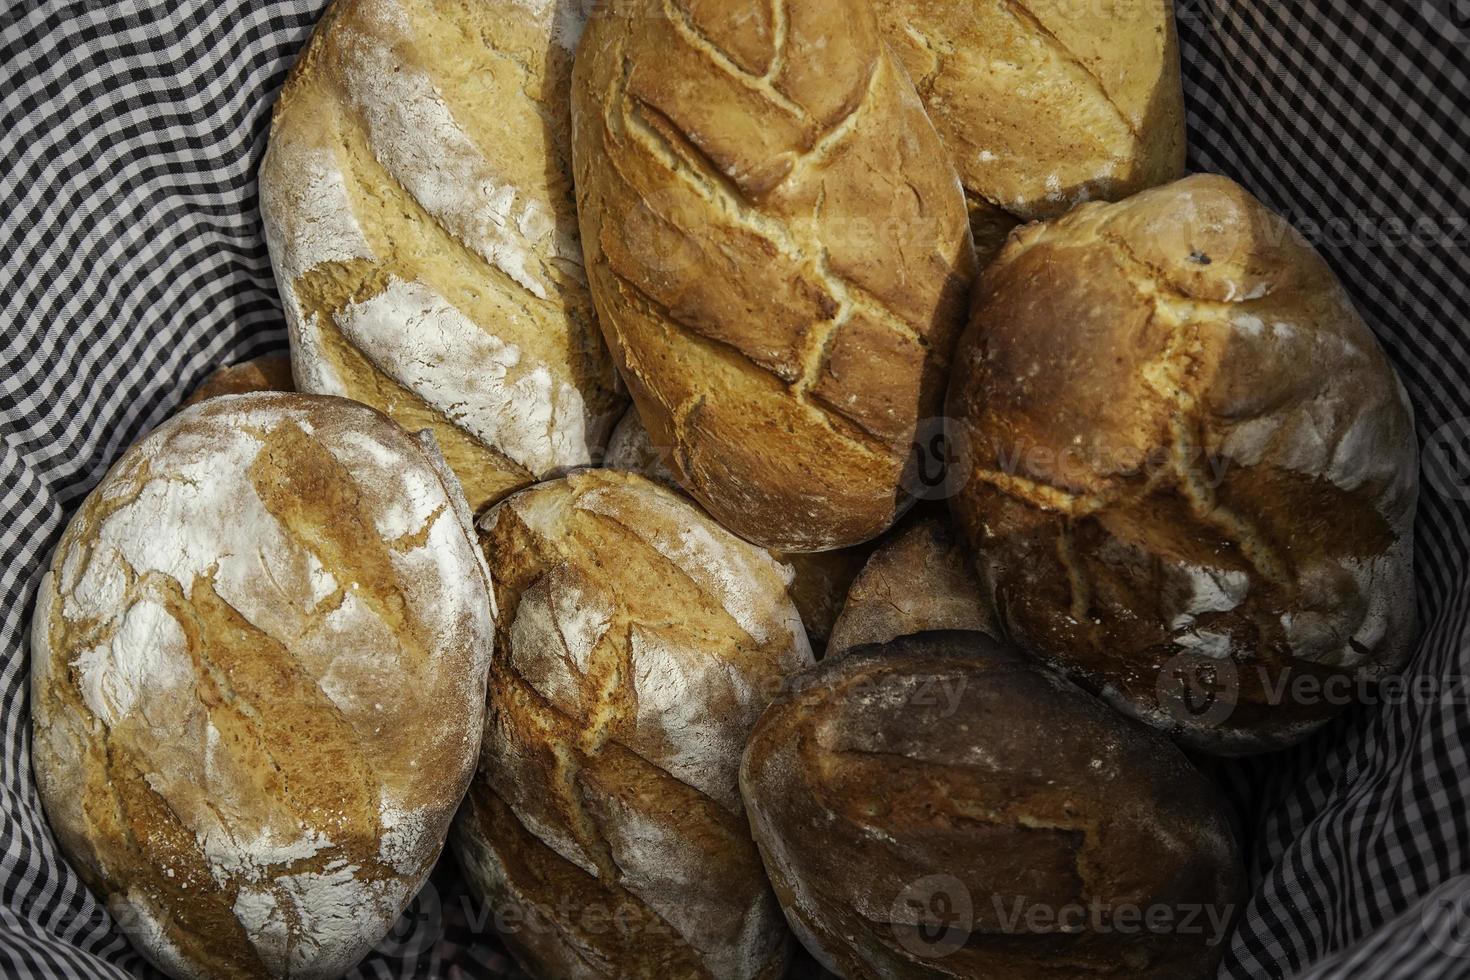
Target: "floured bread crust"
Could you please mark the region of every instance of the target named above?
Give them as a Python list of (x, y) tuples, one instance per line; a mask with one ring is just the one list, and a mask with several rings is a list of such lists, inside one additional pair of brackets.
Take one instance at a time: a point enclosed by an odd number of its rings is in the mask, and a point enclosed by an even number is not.
[(806, 946), (837, 976), (867, 980), (928, 980), (972, 978), (1023, 980), (1202, 980), (1214, 976), (1244, 896), (1245, 874), (1215, 788), (1166, 737), (1128, 721), (1072, 684), (977, 632), (936, 632), (828, 659), (769, 707), (752, 735), (742, 765), (741, 784), (755, 837), (786, 916)]
[[(1402, 666), (1416, 638), (1412, 554), (1419, 465), (1411, 405), (1383, 351), (1321, 256), (1242, 188), (1222, 177), (1196, 176), (1115, 205), (1087, 205), (1062, 220), (1020, 232), (986, 274), (952, 383), (949, 414), (972, 449), (974, 468), (954, 512), (979, 553), (1005, 627), (1015, 639), (1068, 669), (1121, 707), (1206, 749), (1237, 752), (1290, 744), (1341, 710), (1357, 679), (1371, 679)], [(1230, 711), (1179, 712), (1166, 705), (1167, 671), (1203, 681), (1237, 701)], [(1298, 683), (1336, 685), (1336, 696), (1300, 695)]]
[(124, 454), (69, 524), (40, 588), (32, 634), (33, 761), (43, 804), (64, 852), (144, 955), (176, 978), (337, 977), (378, 942), (427, 877), (471, 776), (480, 736), (494, 620), (487, 576), (461, 492), (428, 435), (410, 436), (376, 411), (339, 399), (285, 393), (216, 397), (176, 416)]
[(572, 52), (581, 30), (580, 4), (566, 1), (337, 0), (322, 21), (279, 98), (259, 183), (268, 244), (289, 321), (297, 385), (303, 390), (351, 397), (381, 409), (410, 430), (432, 430), (475, 510), (549, 474), (593, 461), (627, 402), (596, 327), (578, 242), (571, 179), (568, 93)]
[(501, 611), (480, 768), (455, 832), (456, 847), (472, 883), (496, 911), (529, 925), (506, 932), (506, 943), (533, 975), (565, 979), (629, 977), (778, 978), (787, 960), (788, 937), (749, 836), (737, 784), (740, 753), (760, 712), (790, 676), (812, 664), (811, 652), (786, 590), (790, 573), (766, 553), (721, 529), (683, 498), (641, 477), (596, 469), (519, 493), (485, 515), (480, 528)]
[(882, 33), (906, 67), (964, 183), (977, 249), (984, 264), (997, 253), (1016, 222), (1056, 218), (1086, 200), (1121, 200), (1140, 190), (1178, 178), (1184, 171), (1186, 143), (1180, 60), (1172, 0), (1059, 0), (874, 0)]
[(852, 583), (830, 633), (826, 656), (838, 656), (857, 647), (888, 642), (904, 636), (930, 631), (979, 631), (993, 636), (997, 634), (994, 616), (982, 589), (966, 546), (961, 544), (944, 517), (911, 515), (873, 554)]
[(910, 82), (880, 37), (867, 0), (792, 0), (772, 5), (723, 0), (632, 0), (598, 6), (584, 33), (573, 77), (574, 157), (582, 241), (601, 326), (654, 443), (675, 447), (669, 463), (679, 481), (721, 524), (753, 542), (786, 552), (825, 551), (869, 541), (886, 529), (910, 502), (902, 484), (917, 423), (938, 413), (944, 376), (973, 275), (974, 260), (961, 186)]

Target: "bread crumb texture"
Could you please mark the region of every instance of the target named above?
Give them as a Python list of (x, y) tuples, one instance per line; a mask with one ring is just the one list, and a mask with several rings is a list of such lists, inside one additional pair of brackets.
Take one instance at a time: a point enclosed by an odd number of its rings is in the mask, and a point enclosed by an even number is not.
[(432, 430), (474, 510), (555, 471), (592, 462), (627, 402), (595, 323), (578, 241), (571, 178), (568, 95), (572, 50), (582, 29), (578, 3), (507, 0), (337, 0), (322, 20), (280, 96), (261, 173), (261, 197), (272, 261), (288, 315), (296, 377), (301, 390), (353, 397), (385, 412), (410, 430)]
[(973, 452), (973, 473), (956, 512), (980, 554), (1006, 628), (1018, 639), (1064, 664), (1128, 709), (1168, 728), (1178, 724), (1158, 706), (1159, 674), (1166, 664), (1211, 673), (1219, 664), (1241, 685), (1237, 709), (1218, 728), (1194, 733), (1205, 747), (1258, 748), (1299, 739), (1342, 706), (1329, 698), (1299, 699), (1270, 694), (1283, 677), (1378, 676), (1401, 666), (1414, 643), (1413, 534), (1419, 475), (1412, 409), (1391, 364), (1326, 263), (1289, 225), (1228, 179), (1202, 174), (1113, 205), (1087, 204), (1065, 218), (1021, 231), (987, 273), (957, 363), (949, 410)]
[(428, 436), (413, 437), (370, 408), (338, 399), (284, 393), (216, 397), (180, 414), (126, 452), (70, 522), (40, 588), (32, 634), (33, 760), (43, 803), (64, 852), (145, 956), (177, 978), (337, 977), (377, 942), (426, 879), (471, 775), (481, 730), (494, 616), (487, 576), (461, 492)]
[(502, 611), (491, 678), (490, 710), (478, 772), (454, 836), (471, 881), (496, 911), (519, 925), (505, 932), (506, 942), (533, 974), (568, 979), (625, 977), (777, 978), (787, 960), (787, 935), (749, 835), (738, 791), (738, 764), (747, 733), (789, 676), (811, 665), (813, 658), (787, 590), (791, 572), (763, 551), (727, 533), (680, 496), (641, 477), (607, 471), (590, 471), (516, 494), (484, 517), (480, 531)]
[(1052, 0), (874, 0), (881, 31), (910, 74), (965, 186), (977, 248), (984, 264), (995, 255), (1016, 223), (1054, 218), (1089, 200), (1118, 200), (1183, 175), (1186, 145), (1180, 61), (1172, 0), (1129, 0), (1117, 3)]
[(867, 0), (794, 0), (770, 5), (714, 0), (636, 0), (601, 7), (588, 23), (573, 75), (574, 153), (583, 244), (602, 327), (654, 443), (675, 448), (669, 463), (680, 483), (724, 525), (756, 543), (790, 552), (824, 551), (868, 541), (887, 528), (907, 502), (900, 487), (917, 423), (937, 413), (944, 377), (975, 264), (961, 188), (911, 84), (881, 39)]

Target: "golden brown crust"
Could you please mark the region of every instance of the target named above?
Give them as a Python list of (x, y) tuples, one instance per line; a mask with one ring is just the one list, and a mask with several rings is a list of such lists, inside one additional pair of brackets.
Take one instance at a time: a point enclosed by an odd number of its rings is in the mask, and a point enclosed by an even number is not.
[(70, 523), (40, 591), (32, 636), (33, 757), (42, 801), (64, 851), (142, 952), (177, 977), (339, 976), (376, 943), (426, 879), (472, 772), (493, 628), (488, 582), (461, 493), (428, 439), (412, 437), (366, 406), (319, 396), (259, 393), (213, 398), (180, 414), (124, 454)]
[(284, 354), (269, 354), (237, 364), (220, 367), (201, 382), (180, 407), (187, 407), (207, 399), (223, 395), (240, 394), (262, 391), (278, 391), (287, 392), (295, 390), (289, 356)]
[(869, 6), (856, 0), (792, 0), (774, 6), (769, 24), (732, 0), (636, 0), (594, 13), (582, 40), (573, 79), (574, 154), (584, 252), (603, 331), (655, 443), (675, 446), (671, 465), (680, 481), (721, 523), (754, 542), (792, 552), (828, 550), (869, 540), (890, 525), (905, 503), (899, 485), (915, 423), (936, 413), (940, 383), (974, 266), (961, 191), (909, 81), (879, 38)]
[(931, 631), (980, 631), (993, 636), (998, 635), (993, 613), (983, 593), (967, 548), (961, 545), (944, 517), (924, 517), (902, 528), (877, 549), (854, 580), (830, 633), (827, 656), (839, 656), (859, 646), (885, 643), (904, 636)]
[[(749, 979), (779, 977), (787, 956), (787, 936), (749, 837), (737, 786), (740, 751), (756, 718), (786, 678), (813, 662), (787, 588), (790, 573), (762, 550), (723, 531), (686, 499), (639, 476), (593, 469), (519, 493), (487, 513), (480, 527), (502, 611), (480, 767), (471, 801), (456, 825), (456, 844), (472, 884), (498, 910), (540, 924), (505, 936), (516, 957), (537, 975), (564, 979), (680, 976)], [(617, 915), (618, 928), (596, 927)]]
[[(1002, 977), (1018, 980), (1197, 980), (1214, 975), (1244, 890), (1244, 874), (1214, 788), (1165, 737), (1123, 719), (1081, 690), (976, 632), (923, 634), (825, 661), (769, 708), (753, 732), (742, 765), (741, 786), (766, 868), (794, 930), (830, 970), (855, 980)], [(1145, 913), (1171, 917), (1157, 932), (1121, 926), (1130, 914), (1140, 921)]]
[(883, 36), (903, 61), (960, 174), (968, 199), (977, 249), (984, 265), (996, 254), (1017, 222), (1056, 218), (1084, 200), (1119, 200), (1182, 175), (1185, 161), (1185, 126), (1179, 55), (1172, 1), (1161, 0), (1121, 3), (1037, 3), (1024, 0), (877, 0), (875, 6)]
[[(1384, 353), (1321, 257), (1241, 187), (1221, 177), (1197, 176), (1114, 205), (1087, 205), (1063, 219), (1020, 232), (985, 276), (952, 383), (949, 412), (974, 454), (969, 484), (955, 502), (957, 519), (980, 554), (1006, 630), (1022, 644), (1064, 666), (1123, 708), (1215, 751), (1248, 751), (1296, 741), (1342, 708), (1342, 697), (1281, 698), (1282, 682), (1315, 684), (1376, 677), (1401, 665), (1413, 643), (1412, 523), (1417, 495), (1417, 465), (1411, 407)], [(1180, 678), (1222, 684), (1234, 708), (1194, 712), (1171, 698)]]
[[(871, 553), (872, 545), (862, 545), (835, 551), (809, 554), (770, 553), (775, 559), (789, 565), (794, 573), (789, 588), (814, 651), (821, 657), (850, 586)], [(637, 473), (681, 493), (682, 489), (665, 461), (672, 453), (672, 447), (655, 447), (634, 408), (630, 409), (611, 435), (604, 464), (609, 469)]]
[(261, 169), (262, 212), (291, 333), (296, 380), (303, 390), (351, 397), (379, 408), (411, 431), (432, 430), (475, 510), (552, 473), (593, 461), (627, 401), (598, 332), (577, 238), (571, 175), (568, 91), (573, 47), (581, 25), (576, 4), (529, 5), (511, 0), (336, 0), (293, 70), (274, 112), (270, 145)]

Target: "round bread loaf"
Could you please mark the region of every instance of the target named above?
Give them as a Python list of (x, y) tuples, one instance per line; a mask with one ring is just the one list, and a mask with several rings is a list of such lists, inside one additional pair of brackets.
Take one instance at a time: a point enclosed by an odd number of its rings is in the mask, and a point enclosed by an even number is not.
[(509, 948), (533, 975), (551, 980), (624, 977), (779, 978), (788, 957), (788, 937), (750, 836), (737, 786), (740, 755), (754, 721), (789, 676), (812, 664), (812, 657), (787, 591), (789, 572), (763, 551), (722, 530), (685, 499), (639, 476), (596, 470), (520, 492), (485, 515), (480, 530), (501, 610), (480, 768), (455, 829), (456, 847), (472, 884), (509, 928), (502, 931)]
[(953, 433), (972, 459), (969, 483), (955, 500), (955, 514), (979, 554), (1006, 631), (1118, 706), (1207, 750), (1243, 753), (1298, 741), (1350, 702), (1356, 684), (1400, 667), (1414, 640), (1412, 556), (1418, 465), (1411, 406), (1385, 355), (1321, 256), (1244, 190), (1221, 176), (1197, 176), (1114, 205), (1090, 204), (1056, 222), (1020, 231), (986, 274), (951, 387)]
[(889, 527), (910, 501), (902, 488), (918, 423), (939, 413), (944, 375), (964, 311), (974, 260), (961, 188), (910, 82), (880, 37), (867, 0), (792, 0), (777, 7), (729, 0), (677, 4), (630, 0), (598, 7), (584, 33), (573, 77), (574, 160), (584, 253), (602, 328), (654, 443), (674, 447), (669, 463), (678, 480), (721, 524), (753, 542), (785, 552), (827, 551), (868, 541)]
[(273, 265), (286, 308), (296, 380), (301, 390), (351, 397), (384, 411), (410, 430), (432, 430), (474, 510), (556, 471), (592, 462), (627, 402), (597, 331), (577, 237), (570, 167), (568, 92), (573, 49), (582, 26), (577, 2), (527, 3), (516, 0), (335, 0), (280, 94), (260, 175), (261, 203)]
[(207, 399), (223, 395), (242, 394), (264, 391), (294, 391), (289, 357), (284, 354), (269, 354), (234, 365), (220, 367), (201, 382), (184, 402), (182, 407), (187, 407)]
[(337, 978), (383, 937), (427, 877), (474, 769), (494, 622), (486, 572), (459, 487), (427, 435), (411, 436), (372, 409), (339, 399), (285, 393), (217, 397), (179, 414), (125, 453), (71, 521), (40, 587), (32, 633), (33, 762), (42, 802), (63, 851), (144, 956), (175, 978)]
[(850, 980), (993, 977), (1009, 980), (1073, 980), (1128, 977), (1132, 980), (1202, 980), (1215, 974), (1245, 882), (1233, 839), (1212, 786), (1164, 736), (1129, 721), (1046, 669), (976, 632), (923, 634), (826, 660), (771, 705), (752, 734), (741, 771), (741, 786), (757, 843), (788, 920), (801, 940), (829, 969)]
[(854, 580), (831, 630), (826, 655), (835, 657), (859, 646), (879, 644), (919, 632), (977, 630), (995, 636), (994, 613), (988, 606), (966, 548), (957, 540), (947, 520), (941, 517), (923, 517), (902, 528), (876, 550)]
[(1184, 170), (1186, 142), (1180, 63), (1172, 0), (1021, 2), (1017, 0), (874, 0), (882, 33), (905, 65), (964, 183), (977, 250), (983, 264), (997, 253), (1016, 222), (1055, 218), (1088, 199), (1120, 200), (1140, 190), (1179, 178)]
[[(836, 551), (805, 554), (771, 553), (776, 560), (789, 565), (794, 573), (789, 590), (814, 651), (819, 655), (825, 649), (849, 588), (871, 553), (870, 546), (857, 546)], [(610, 436), (605, 463), (606, 468), (640, 474), (677, 491), (683, 492), (665, 461), (670, 449), (655, 447), (635, 408), (631, 408)]]

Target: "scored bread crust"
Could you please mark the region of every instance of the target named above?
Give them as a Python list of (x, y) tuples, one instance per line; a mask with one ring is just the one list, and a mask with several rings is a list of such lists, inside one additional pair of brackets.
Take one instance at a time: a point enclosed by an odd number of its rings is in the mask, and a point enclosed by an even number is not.
[[(956, 517), (978, 552), (1005, 628), (1019, 642), (1072, 672), (1125, 710), (1213, 751), (1253, 751), (1298, 741), (1342, 708), (1342, 697), (1297, 697), (1281, 680), (1373, 679), (1402, 665), (1414, 644), (1413, 533), (1419, 479), (1412, 407), (1384, 352), (1323, 259), (1281, 219), (1228, 179), (1202, 174), (1112, 205), (1088, 204), (1061, 220), (1020, 231), (984, 277), (952, 382), (949, 414), (974, 461), (968, 484), (954, 501)], [(1204, 680), (1238, 701), (1226, 715), (1169, 706), (1173, 675)]]
[(33, 762), (42, 802), (63, 851), (142, 953), (176, 978), (336, 977), (349, 969), (379, 941), (428, 876), (472, 773), (482, 721), (493, 621), (487, 574), (461, 493), (429, 437), (409, 435), (377, 412), (346, 400), (291, 394), (218, 396), (179, 414), (125, 453), (69, 524), (40, 588), (32, 632)]
[(991, 260), (1017, 222), (1056, 218), (1088, 199), (1118, 200), (1183, 175), (1186, 144), (1180, 60), (1172, 0), (1049, 3), (1024, 0), (874, 0), (882, 33), (906, 67), (963, 181), (981, 264)]
[(495, 910), (526, 926), (506, 931), (505, 942), (533, 975), (568, 979), (625, 977), (777, 978), (782, 975), (789, 941), (748, 832), (737, 784), (740, 753), (757, 717), (788, 677), (814, 662), (787, 590), (789, 572), (764, 552), (721, 529), (680, 496), (639, 476), (596, 469), (518, 493), (485, 515), (480, 529), (501, 610), (480, 768), (453, 837), (470, 881)]
[(336, 0), (318, 26), (277, 102), (260, 181), (267, 240), (290, 327), (294, 370), (300, 390), (351, 397), (377, 407), (412, 431), (426, 428), (434, 432), (474, 511), (556, 471), (593, 462), (627, 401), (597, 330), (577, 236), (570, 161), (569, 87), (572, 52), (582, 27), (578, 4), (496, 0)]
[(654, 443), (675, 448), (669, 463), (682, 485), (724, 525), (751, 541), (787, 552), (824, 551), (868, 541), (889, 527), (908, 502), (901, 486), (916, 424), (938, 412), (942, 382), (975, 265), (962, 191), (912, 85), (879, 37), (871, 9), (861, 0), (790, 0), (767, 6), (724, 0), (631, 0), (604, 6), (591, 17), (579, 49), (573, 80), (574, 157), (583, 246), (601, 325)]

